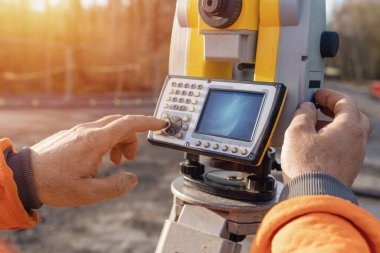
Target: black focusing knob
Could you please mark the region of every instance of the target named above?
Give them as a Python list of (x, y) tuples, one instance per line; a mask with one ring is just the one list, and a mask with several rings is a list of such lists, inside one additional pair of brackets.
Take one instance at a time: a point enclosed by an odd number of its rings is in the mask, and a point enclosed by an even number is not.
[(321, 36), (321, 40), (320, 45), (321, 56), (324, 58), (330, 58), (335, 57), (338, 52), (339, 48), (339, 37), (338, 33), (334, 32), (323, 32)]

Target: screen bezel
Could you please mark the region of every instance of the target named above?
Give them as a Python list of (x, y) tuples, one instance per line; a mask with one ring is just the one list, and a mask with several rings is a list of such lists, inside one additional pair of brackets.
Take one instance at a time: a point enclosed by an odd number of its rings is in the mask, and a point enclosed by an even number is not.
[[(213, 137), (217, 137), (227, 139), (246, 142), (252, 142), (254, 138), (258, 124), (262, 116), (262, 111), (266, 100), (267, 92), (255, 92), (243, 90), (233, 89), (210, 88), (206, 96), (204, 104), (198, 118), (194, 132), (195, 134)], [(221, 135), (206, 133), (208, 132), (198, 132), (199, 124), (204, 115), (206, 106), (209, 100), (210, 93), (215, 90), (216, 91), (222, 91), (234, 93), (256, 94), (263, 95), (259, 111), (258, 110), (258, 115), (254, 126), (249, 140), (246, 139), (236, 138)]]

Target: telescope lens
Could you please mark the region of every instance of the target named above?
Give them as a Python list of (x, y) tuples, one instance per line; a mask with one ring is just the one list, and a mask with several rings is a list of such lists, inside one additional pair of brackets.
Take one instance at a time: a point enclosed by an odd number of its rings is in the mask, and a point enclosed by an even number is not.
[(205, 12), (211, 16), (216, 16), (222, 13), (224, 9), (224, 0), (203, 0), (202, 4), (202, 8)]

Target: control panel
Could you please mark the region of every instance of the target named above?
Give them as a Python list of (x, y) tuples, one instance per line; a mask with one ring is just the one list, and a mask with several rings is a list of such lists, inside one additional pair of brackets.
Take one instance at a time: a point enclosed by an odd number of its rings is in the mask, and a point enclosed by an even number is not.
[(155, 113), (155, 117), (167, 120), (170, 124), (166, 129), (154, 132), (149, 132), (148, 139), (153, 144), (220, 159), (254, 165), (259, 165), (269, 146), (271, 138), (274, 132), (286, 98), (287, 90), (283, 84), (271, 83), (247, 82), (177, 76), (168, 76), (162, 90)]

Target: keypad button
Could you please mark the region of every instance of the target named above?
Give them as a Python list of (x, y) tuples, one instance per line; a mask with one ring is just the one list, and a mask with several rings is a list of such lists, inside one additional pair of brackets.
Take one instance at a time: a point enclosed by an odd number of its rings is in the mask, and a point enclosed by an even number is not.
[(181, 91), (180, 93), (180, 90), (176, 90), (175, 93), (176, 95), (180, 95)]
[(197, 85), (196, 84), (192, 84), (191, 87), (192, 89), (196, 89)]
[(237, 147), (233, 147), (232, 149), (232, 153), (237, 153), (238, 152), (238, 148)]
[(198, 101), (197, 99), (193, 99), (192, 102), (193, 105), (195, 105), (199, 102)]
[(189, 122), (190, 118), (189, 120), (189, 117), (185, 116), (184, 118), (183, 116), (183, 121), (185, 122)]
[(181, 94), (182, 96), (186, 96), (187, 95), (187, 91), (185, 90), (183, 90)]
[(173, 97), (172, 101), (175, 102), (179, 101), (178, 100), (178, 98), (177, 97)]
[(193, 91), (189, 91), (188, 94), (188, 96), (193, 96), (194, 94), (194, 92)]
[(177, 83), (175, 82), (173, 82), (172, 85), (172, 87), (177, 87)]
[(169, 94), (173, 94), (174, 92), (173, 88), (172, 90), (171, 88), (168, 92)]
[(195, 92), (194, 95), (196, 97), (200, 97), (201, 93), (199, 92)]
[(179, 83), (178, 86), (178, 88), (182, 88), (183, 87), (183, 83)]
[(190, 112), (194, 112), (195, 110), (195, 109), (192, 105), (189, 109)]
[(167, 119), (169, 118), (169, 115), (167, 113), (163, 113), (162, 116), (162, 118)]
[(163, 106), (164, 109), (167, 109), (169, 106), (169, 104), (165, 103)]
[(218, 144), (214, 144), (213, 147), (214, 150), (218, 150), (219, 149), (219, 145)]
[(210, 143), (208, 142), (207, 141), (204, 145), (205, 148), (209, 148), (210, 147)]
[(179, 110), (179, 105), (175, 104), (174, 106), (173, 104), (173, 109), (175, 110)]
[(178, 133), (177, 136), (178, 139), (182, 139), (183, 138), (183, 134), (182, 133)]
[(184, 103), (185, 101), (185, 99), (184, 98), (180, 98), (179, 101), (179, 103)]
[(187, 109), (187, 107), (185, 106), (180, 106), (180, 111), (186, 111)]
[(189, 88), (190, 86), (190, 84), (189, 83), (185, 83), (184, 88)]
[(202, 90), (204, 86), (201, 84), (199, 84), (198, 87), (199, 90)]
[(166, 101), (171, 101), (172, 98), (169, 96), (167, 98), (166, 96)]
[(191, 99), (186, 99), (186, 104), (189, 104), (193, 101)]
[(247, 155), (248, 154), (248, 150), (247, 149), (243, 149), (241, 152), (242, 155)]
[(201, 146), (202, 142), (200, 141), (196, 141), (195, 144), (197, 146)]
[(224, 152), (228, 151), (228, 146), (227, 145), (223, 145), (222, 149)]
[(160, 130), (161, 131), (156, 131), (157, 136), (158, 135), (162, 135), (162, 131)]
[(186, 131), (190, 128), (189, 127), (188, 125), (184, 125), (183, 128), (184, 131)]

